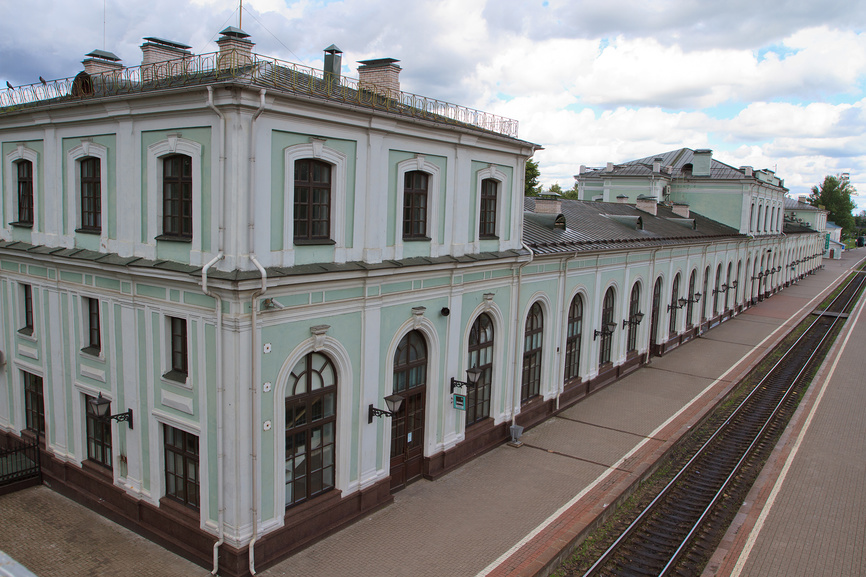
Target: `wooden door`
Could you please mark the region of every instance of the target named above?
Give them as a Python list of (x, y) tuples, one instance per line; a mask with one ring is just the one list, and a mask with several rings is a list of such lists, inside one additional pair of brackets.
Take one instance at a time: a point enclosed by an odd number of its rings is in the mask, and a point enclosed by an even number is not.
[(404, 399), (400, 408), (392, 418), (390, 464), (391, 490), (398, 490), (421, 476), (423, 467), (424, 431), (426, 394), (427, 358), (426, 342), (420, 332), (412, 331), (402, 339), (395, 354), (393, 388), (394, 394), (402, 395)]

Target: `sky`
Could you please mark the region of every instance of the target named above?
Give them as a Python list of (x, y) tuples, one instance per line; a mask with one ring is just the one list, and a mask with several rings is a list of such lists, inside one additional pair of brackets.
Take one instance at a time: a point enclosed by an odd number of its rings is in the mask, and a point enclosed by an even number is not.
[(117, 54), (128, 67), (140, 64), (142, 39), (151, 35), (191, 45), (194, 53), (215, 52), (219, 30), (240, 24), (255, 44), (256, 53), (321, 69), (324, 49), (334, 43), (343, 51), (343, 74), (357, 78), (357, 61), (388, 57), (400, 60), (402, 90), (519, 120), (519, 137), (544, 147), (533, 158), (540, 163), (542, 184), (571, 188), (580, 165), (605, 166), (684, 147), (713, 149), (713, 158), (728, 164), (775, 170), (793, 197), (806, 194), (827, 176), (847, 172), (857, 191), (855, 213), (866, 209), (866, 2), (843, 0), (503, 0), (245, 0), (241, 12), (238, 0), (27, 0), (0, 0), (0, 87), (75, 76), (87, 52), (100, 48)]

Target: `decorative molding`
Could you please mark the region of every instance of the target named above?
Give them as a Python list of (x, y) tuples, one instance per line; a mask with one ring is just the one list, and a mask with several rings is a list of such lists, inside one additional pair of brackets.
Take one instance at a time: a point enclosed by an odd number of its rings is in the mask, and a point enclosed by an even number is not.
[(423, 321), (424, 317), (423, 316), (426, 310), (425, 306), (412, 307), (412, 322), (413, 330), (417, 330), (421, 325)]
[(327, 140), (315, 137), (310, 137), (309, 141), (312, 146), (312, 156), (317, 159), (323, 158), (322, 157), (324, 146)]
[(330, 325), (318, 325), (310, 327), (310, 331), (312, 335), (313, 339), (313, 352), (319, 352), (322, 348), (324, 344), (328, 329), (330, 328)]

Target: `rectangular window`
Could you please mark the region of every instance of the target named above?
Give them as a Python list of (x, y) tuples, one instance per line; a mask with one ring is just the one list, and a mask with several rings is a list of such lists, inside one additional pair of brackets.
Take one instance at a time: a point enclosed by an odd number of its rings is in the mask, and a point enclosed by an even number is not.
[(30, 284), (22, 284), (21, 287), (22, 309), (23, 315), (22, 322), (22, 326), (19, 330), (19, 333), (28, 335), (32, 335), (34, 331), (34, 316), (33, 311), (32, 288)]
[(81, 212), (81, 224), (80, 231), (101, 233), (101, 159), (89, 157), (80, 161), (80, 190)]
[(17, 178), (18, 220), (14, 224), (19, 225), (32, 226), (34, 222), (33, 207), (33, 167), (32, 162), (26, 160), (22, 160), (16, 163), (17, 167)]
[(496, 238), (496, 229), (497, 181), (490, 179), (484, 179), (481, 184), (480, 214), (479, 233), (479, 238)]
[(83, 301), (86, 317), (85, 322), (87, 329), (87, 345), (82, 351), (92, 354), (97, 355), (101, 352), (101, 339), (99, 309), (99, 302), (97, 299), (84, 297)]
[(169, 371), (165, 376), (170, 379), (182, 382), (185, 382), (188, 374), (187, 324), (185, 319), (174, 317), (168, 317), (170, 346), (170, 367)]
[(90, 402), (93, 398), (85, 394), (86, 420), (87, 454), (87, 459), (107, 468), (112, 469), (112, 445), (111, 426), (110, 421), (100, 420), (96, 415)]
[(428, 183), (429, 178), (426, 173), (419, 171), (413, 171), (405, 173), (404, 184), (403, 227), (403, 239), (427, 239), (427, 231)]
[(192, 199), (192, 160), (188, 155), (174, 154), (163, 159), (163, 228), (162, 237), (185, 240), (193, 237)]
[(331, 175), (331, 165), (321, 161), (309, 159), (301, 159), (294, 162), (294, 241), (325, 241), (330, 240)]
[(43, 381), (41, 377), (22, 370), (22, 377), (24, 388), (25, 430), (31, 431), (40, 436), (44, 436), (45, 432), (45, 419), (44, 406)]
[(166, 496), (196, 510), (199, 510), (199, 494), (200, 490), (199, 469), (199, 443), (198, 436), (163, 424), (164, 436), (165, 480), (165, 492)]

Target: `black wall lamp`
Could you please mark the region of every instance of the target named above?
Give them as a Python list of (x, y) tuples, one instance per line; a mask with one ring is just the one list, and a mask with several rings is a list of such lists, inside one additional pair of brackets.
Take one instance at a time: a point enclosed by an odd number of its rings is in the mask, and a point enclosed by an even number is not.
[(393, 394), (384, 398), (388, 410), (377, 409), (373, 404), (369, 404), (368, 420), (368, 424), (372, 424), (374, 416), (383, 417), (391, 417), (398, 412), (404, 399), (400, 394)]
[(686, 299), (682, 297), (680, 297), (676, 302), (676, 303), (669, 304), (667, 309), (669, 313), (672, 309), (680, 309), (684, 307), (689, 301)]
[(697, 293), (694, 293), (693, 297), (687, 300), (689, 301), (686, 301), (694, 304), (699, 302), (703, 294), (699, 292), (695, 292)]
[(478, 382), (483, 372), (483, 370), (476, 367), (474, 368), (467, 369), (467, 381), (460, 381), (452, 377), (451, 380), (451, 393), (454, 393), (455, 388), (460, 387), (467, 387), (467, 389), (474, 389)]
[(719, 289), (713, 289), (713, 294), (722, 293), (726, 293), (729, 287), (726, 283), (723, 283)]
[(603, 337), (611, 335), (615, 331), (616, 327), (616, 323), (610, 322), (603, 326), (602, 330), (594, 330), (594, 336), (593, 341), (600, 335)]
[(133, 429), (133, 410), (129, 409), (127, 412), (114, 415), (110, 415), (110, 407), (111, 401), (103, 397), (100, 391), (98, 398), (89, 398), (87, 402), (89, 403), (98, 420), (103, 421), (109, 421), (113, 419), (119, 422), (128, 422), (129, 429)]
[(636, 312), (628, 319), (623, 319), (623, 326), (624, 330), (627, 326), (631, 325), (635, 326), (639, 325), (643, 318), (644, 314), (640, 312)]

